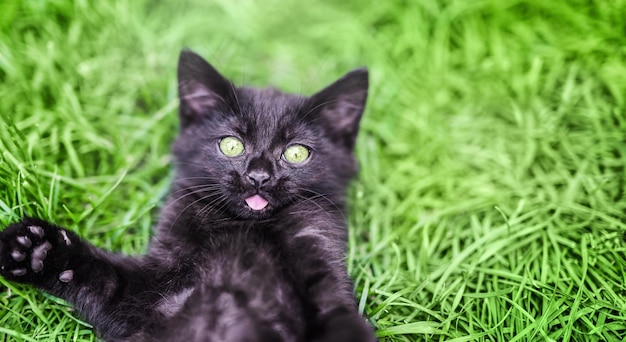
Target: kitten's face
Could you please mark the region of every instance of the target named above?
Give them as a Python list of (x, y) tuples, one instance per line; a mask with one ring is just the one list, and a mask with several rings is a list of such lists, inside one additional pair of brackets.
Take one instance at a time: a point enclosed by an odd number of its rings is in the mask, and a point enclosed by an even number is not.
[(200, 57), (188, 51), (183, 51), (179, 64), (179, 89), (181, 105), (181, 133), (174, 146), (174, 153), (178, 164), (176, 181), (179, 187), (195, 191), (193, 198), (204, 205), (207, 216), (217, 211), (244, 219), (262, 219), (295, 202), (316, 198), (335, 198), (342, 195), (349, 179), (357, 170), (352, 152), (367, 93), (367, 71), (362, 69), (354, 71), (310, 98), (282, 93), (273, 89), (236, 88)]

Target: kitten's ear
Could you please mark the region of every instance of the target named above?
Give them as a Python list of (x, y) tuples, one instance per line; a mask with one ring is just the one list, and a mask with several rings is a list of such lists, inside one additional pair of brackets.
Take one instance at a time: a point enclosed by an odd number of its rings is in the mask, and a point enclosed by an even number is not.
[(365, 67), (351, 71), (329, 86), (309, 98), (304, 112), (316, 112), (324, 118), (328, 128), (332, 133), (336, 141), (343, 144), (351, 151), (354, 147), (358, 131), (360, 119), (364, 110), (368, 92), (368, 71)]
[(236, 103), (233, 84), (225, 78), (214, 68), (199, 55), (187, 49), (182, 49), (178, 63), (178, 86), (180, 105), (180, 115), (181, 127), (184, 128), (208, 113), (214, 109), (231, 110)]

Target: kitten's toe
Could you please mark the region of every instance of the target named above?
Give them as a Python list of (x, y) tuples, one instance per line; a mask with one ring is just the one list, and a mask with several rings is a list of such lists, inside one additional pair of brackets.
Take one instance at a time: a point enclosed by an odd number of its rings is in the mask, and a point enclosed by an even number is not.
[(52, 249), (52, 245), (48, 241), (44, 241), (43, 243), (35, 247), (32, 252), (31, 257), (33, 260), (39, 260), (43, 261), (46, 257), (48, 252)]
[(32, 246), (32, 242), (30, 238), (26, 236), (17, 236), (16, 239), (17, 242), (22, 246), (26, 248), (30, 248)]
[(34, 259), (31, 262), (31, 269), (36, 273), (42, 272), (44, 265), (42, 260)]
[(59, 234), (64, 242), (66, 246), (68, 246), (72, 245), (71, 239), (68, 236), (67, 232), (63, 230), (59, 230)]
[(18, 250), (15, 250), (11, 252), (11, 257), (12, 257), (14, 261), (19, 262), (24, 261), (26, 258), (26, 254)]
[(32, 234), (40, 238), (44, 236), (44, 232), (43, 228), (39, 226), (31, 225), (32, 226), (28, 226), (28, 229), (31, 233)]
[(318, 327), (320, 335), (312, 340), (316, 342), (377, 342), (374, 331), (366, 322), (362, 316), (357, 313), (344, 313), (340, 311), (335, 315), (331, 315), (325, 318), (325, 321), (321, 327)]
[(13, 276), (20, 277), (26, 275), (27, 271), (27, 270), (23, 268), (21, 269), (15, 269), (10, 271), (10, 272)]
[(67, 270), (60, 273), (59, 277), (59, 281), (63, 282), (64, 283), (68, 283), (72, 281), (73, 279), (74, 274), (73, 270)]

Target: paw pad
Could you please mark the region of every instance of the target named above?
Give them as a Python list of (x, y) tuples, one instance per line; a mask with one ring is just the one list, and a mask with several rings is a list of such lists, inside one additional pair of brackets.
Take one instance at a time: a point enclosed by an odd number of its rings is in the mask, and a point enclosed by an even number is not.
[(42, 237), (44, 236), (44, 231), (42, 227), (31, 225), (32, 226), (28, 226), (28, 230), (34, 235), (41, 238)]
[(68, 236), (66, 231), (62, 230), (59, 231), (59, 232), (63, 239), (66, 245), (69, 246), (72, 244), (71, 241)]
[(15, 261), (20, 262), (26, 259), (26, 254), (18, 250), (15, 250), (11, 252), (11, 256)]
[(73, 270), (65, 270), (67, 271), (63, 271), (59, 276), (59, 281), (66, 283), (68, 283), (73, 280)]
[(48, 257), (53, 250), (71, 245), (71, 241), (67, 232), (61, 229), (35, 224), (27, 221), (9, 226), (5, 231), (0, 232), (0, 273), (9, 279), (33, 282), (37, 278), (55, 274), (55, 278), (60, 282), (67, 283), (73, 280), (73, 270), (64, 270), (64, 265), (58, 263), (58, 259)]
[(26, 269), (14, 269), (16, 270), (12, 270), (11, 273), (12, 274), (15, 276), (22, 276), (26, 275), (27, 271)]
[(18, 236), (16, 239), (19, 244), (26, 248), (30, 248), (32, 245), (32, 241), (26, 236)]

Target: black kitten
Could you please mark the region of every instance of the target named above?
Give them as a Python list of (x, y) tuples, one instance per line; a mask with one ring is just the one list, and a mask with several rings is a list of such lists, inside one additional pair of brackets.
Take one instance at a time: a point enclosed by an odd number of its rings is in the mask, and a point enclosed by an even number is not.
[(147, 255), (140, 257), (118, 256), (93, 246), (70, 231), (41, 220), (28, 218), (7, 227), (0, 235), (0, 272), (6, 279), (34, 285), (71, 303), (106, 341), (375, 341), (373, 331), (358, 313), (344, 259), (347, 231), (344, 215), (346, 186), (356, 172), (356, 162), (352, 153), (367, 95), (368, 71), (358, 68), (311, 97), (286, 94), (273, 89), (237, 88), (199, 56), (189, 51), (182, 51), (178, 67), (181, 132), (173, 147), (176, 164), (176, 176)]

